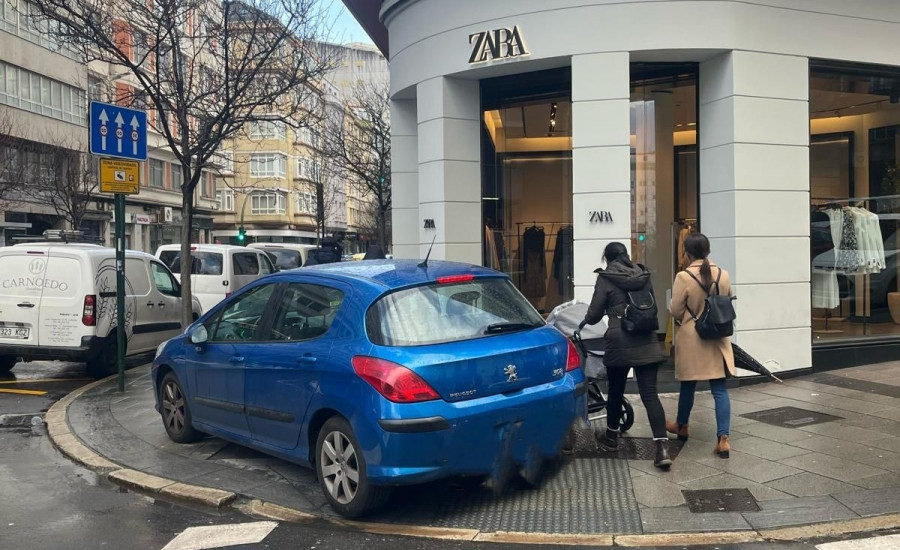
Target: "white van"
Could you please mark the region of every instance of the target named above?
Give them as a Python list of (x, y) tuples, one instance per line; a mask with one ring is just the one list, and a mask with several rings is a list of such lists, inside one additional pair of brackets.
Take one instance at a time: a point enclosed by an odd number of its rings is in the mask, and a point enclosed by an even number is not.
[(306, 264), (309, 251), (318, 247), (315, 245), (309, 244), (287, 243), (279, 243), (260, 242), (247, 245), (248, 247), (265, 251), (269, 256), (278, 270), (283, 270), (301, 267)]
[[(275, 268), (269, 258), (263, 251), (239, 246), (210, 244), (191, 244), (192, 267), (191, 292), (199, 300), (203, 311), (206, 312), (232, 293), (249, 283), (264, 275), (275, 272)], [(155, 255), (180, 279), (181, 262), (180, 257), (180, 244), (160, 246)]]
[[(89, 244), (42, 242), (0, 248), (0, 373), (9, 372), (18, 360), (66, 360), (87, 362), (89, 374), (97, 377), (113, 373), (116, 369), (117, 349), (116, 273), (115, 249)], [(125, 329), (127, 342), (126, 355), (133, 355), (155, 350), (158, 344), (181, 333), (181, 289), (176, 279), (164, 265), (150, 254), (126, 250), (125, 274), (126, 282)], [(200, 314), (200, 302), (192, 301), (195, 318)]]

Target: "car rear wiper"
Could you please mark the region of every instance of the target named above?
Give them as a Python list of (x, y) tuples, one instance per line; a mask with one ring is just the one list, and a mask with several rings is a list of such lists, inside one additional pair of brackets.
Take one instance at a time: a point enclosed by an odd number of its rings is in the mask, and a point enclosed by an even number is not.
[(484, 334), (495, 334), (505, 332), (516, 331), (534, 328), (538, 325), (528, 323), (510, 322), (502, 322), (488, 325), (484, 330)]

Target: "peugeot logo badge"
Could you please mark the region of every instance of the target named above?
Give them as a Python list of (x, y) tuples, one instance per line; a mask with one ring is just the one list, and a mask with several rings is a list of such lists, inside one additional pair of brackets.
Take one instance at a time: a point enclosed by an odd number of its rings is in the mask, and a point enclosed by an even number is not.
[(513, 382), (517, 380), (517, 369), (515, 365), (509, 365), (504, 368), (504, 373), (507, 377), (507, 382)]

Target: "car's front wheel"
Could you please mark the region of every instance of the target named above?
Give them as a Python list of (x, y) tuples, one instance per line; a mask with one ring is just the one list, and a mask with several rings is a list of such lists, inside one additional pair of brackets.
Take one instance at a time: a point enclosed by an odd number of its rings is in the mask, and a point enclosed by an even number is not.
[(192, 427), (192, 417), (187, 398), (177, 377), (173, 372), (169, 372), (164, 377), (160, 386), (160, 394), (159, 399), (161, 410), (161, 414), (167, 434), (174, 441), (180, 443), (190, 443), (201, 439), (203, 434)]
[(316, 466), (317, 476), (324, 493), (332, 508), (340, 514), (347, 517), (358, 517), (373, 511), (385, 503), (391, 491), (388, 487), (372, 485), (367, 478), (365, 460), (361, 453), (360, 446), (348, 422), (342, 417), (332, 417), (323, 426), (318, 435), (316, 449)]

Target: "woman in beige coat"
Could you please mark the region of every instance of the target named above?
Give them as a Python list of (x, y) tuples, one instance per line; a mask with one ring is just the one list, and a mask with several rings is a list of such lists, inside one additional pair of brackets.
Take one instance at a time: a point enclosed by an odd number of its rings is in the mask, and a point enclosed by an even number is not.
[(730, 338), (706, 340), (700, 338), (694, 326), (695, 319), (703, 310), (707, 293), (731, 295), (730, 279), (727, 272), (709, 261), (710, 246), (707, 237), (700, 233), (693, 233), (685, 239), (684, 246), (690, 265), (676, 276), (673, 287), (670, 312), (681, 326), (675, 337), (675, 357), (676, 377), (681, 383), (676, 422), (667, 422), (667, 431), (677, 434), (679, 440), (686, 441), (688, 437), (688, 422), (693, 405), (697, 381), (708, 381), (714, 398), (717, 427), (717, 442), (714, 452), (721, 458), (729, 458), (730, 402), (726, 386), (726, 378), (735, 375), (734, 359)]

